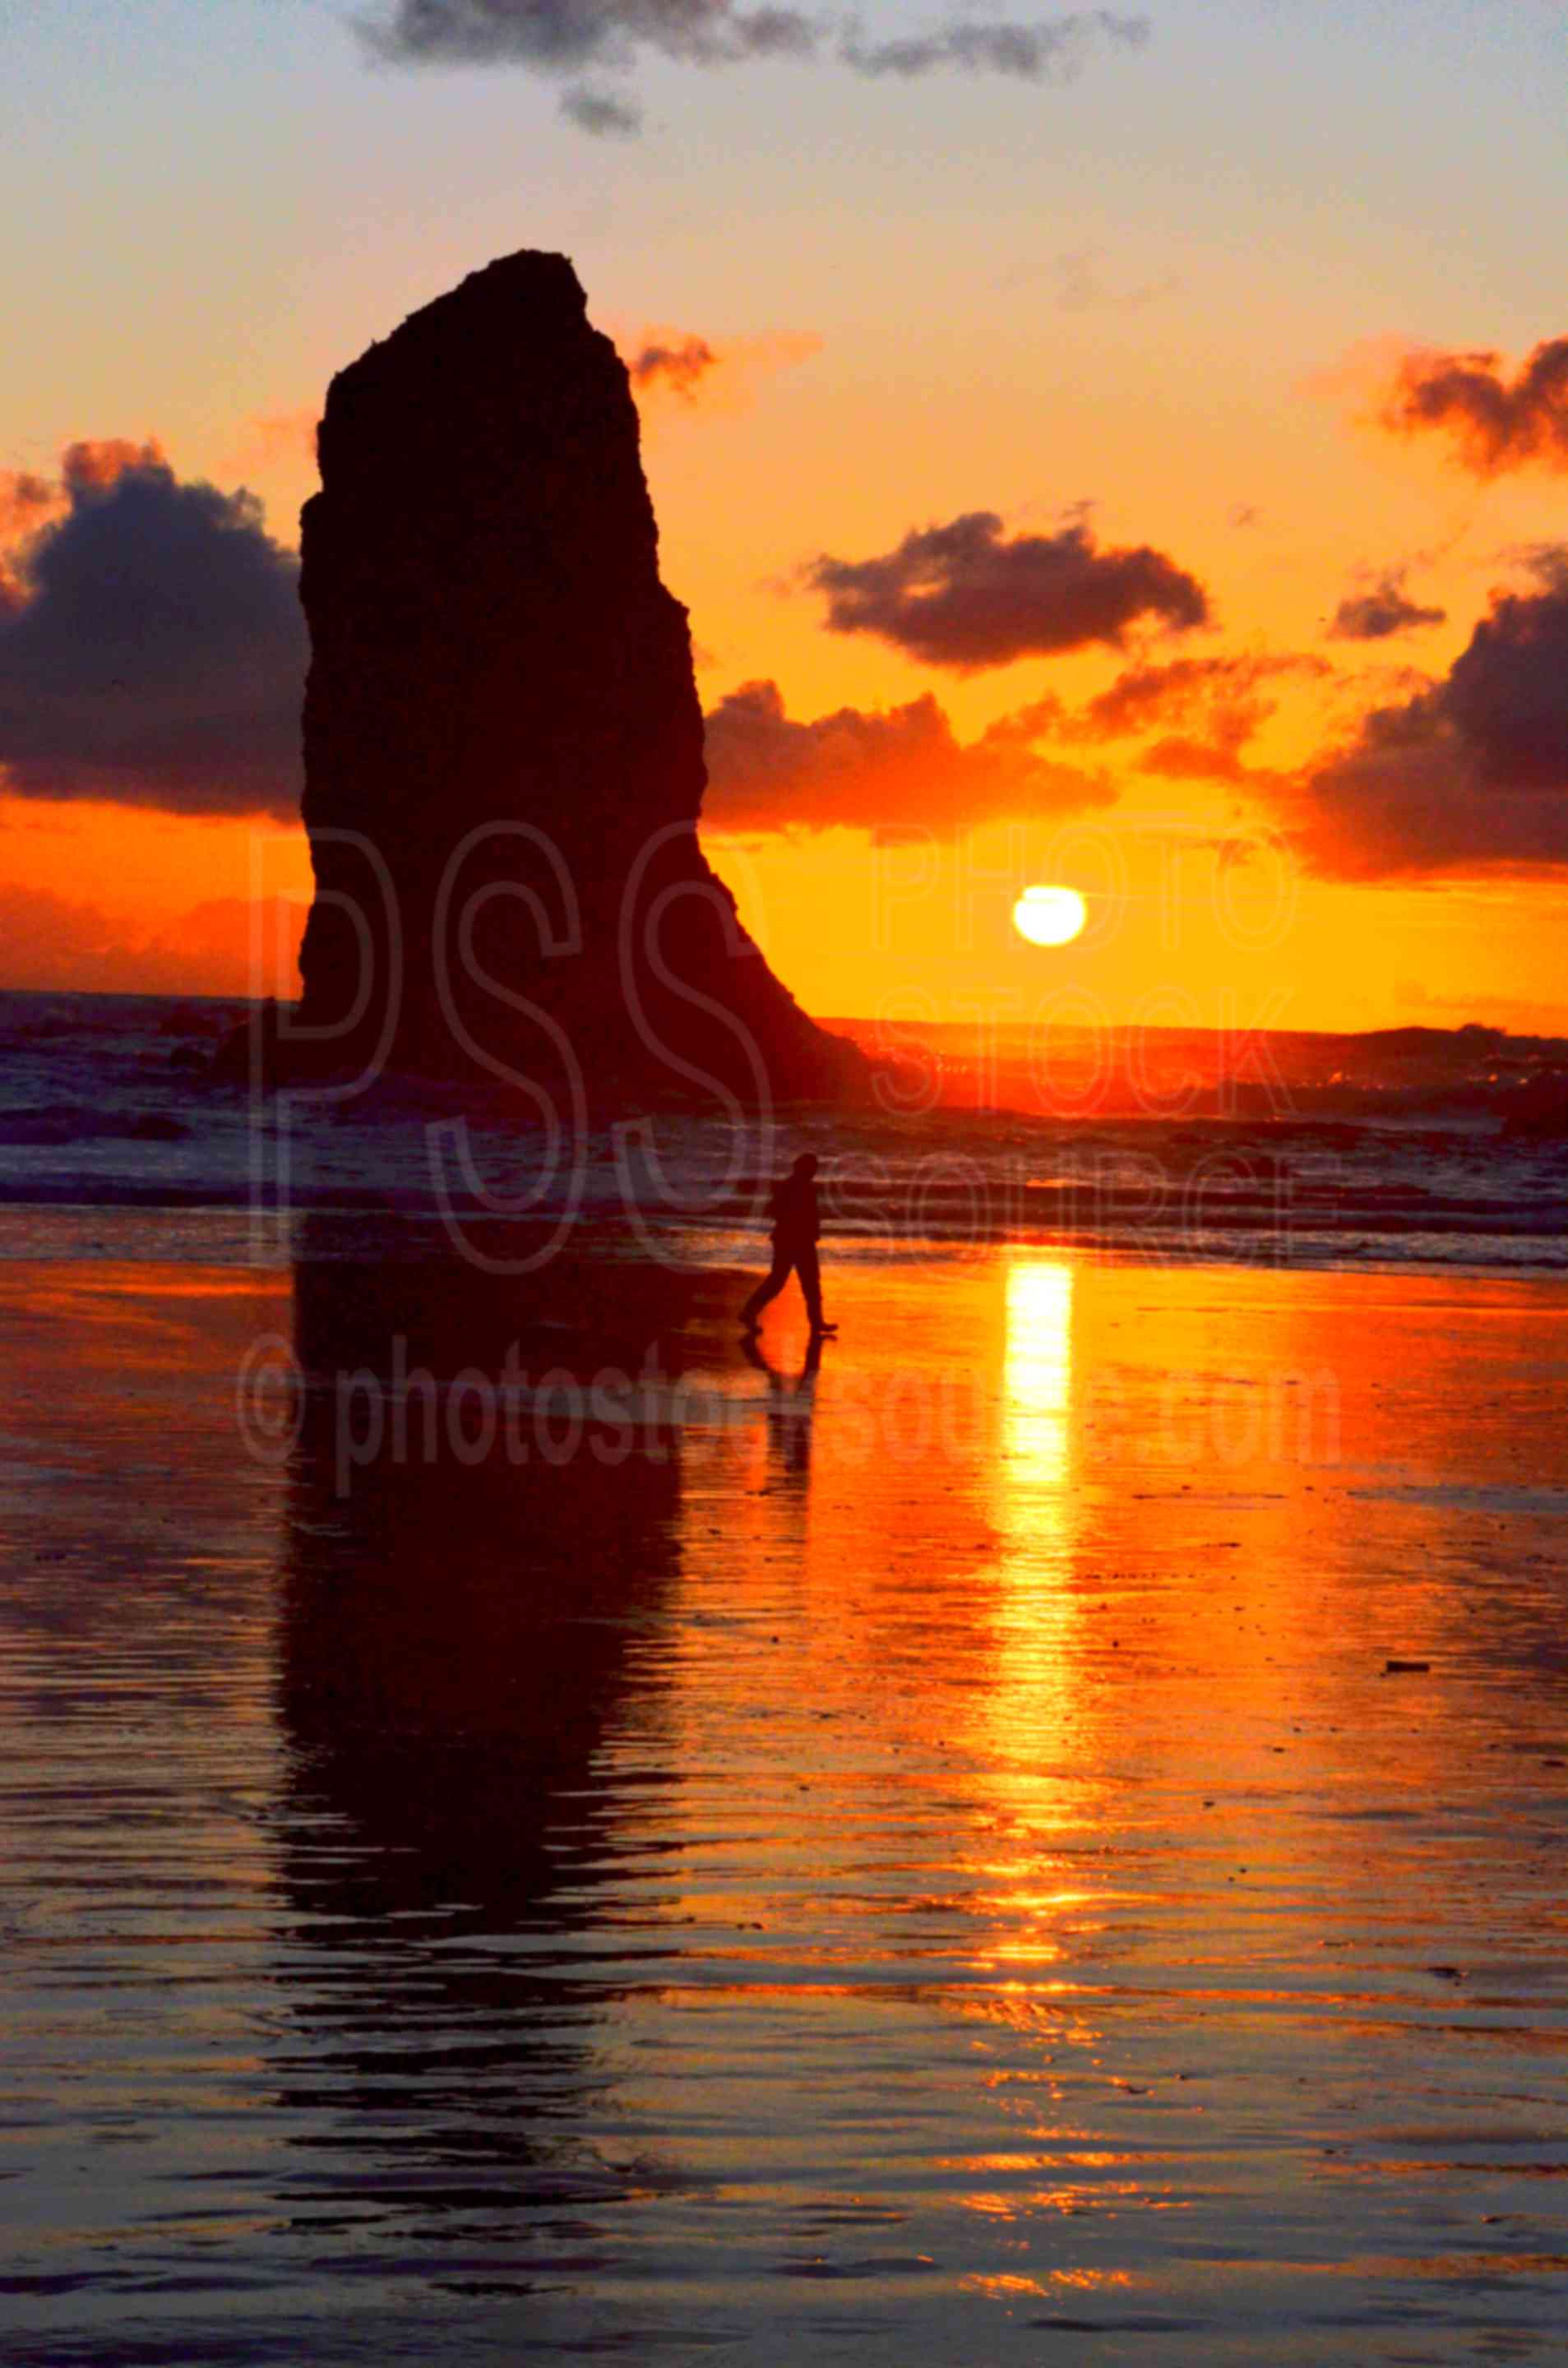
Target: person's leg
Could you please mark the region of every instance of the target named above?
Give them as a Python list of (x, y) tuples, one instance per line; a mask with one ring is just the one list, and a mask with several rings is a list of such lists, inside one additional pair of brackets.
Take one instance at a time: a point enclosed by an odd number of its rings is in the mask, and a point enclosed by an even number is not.
[(818, 1252), (815, 1244), (808, 1243), (801, 1246), (795, 1252), (794, 1264), (799, 1276), (810, 1322), (814, 1331), (824, 1328)]
[(790, 1274), (791, 1262), (787, 1249), (775, 1242), (769, 1271), (747, 1299), (741, 1312), (742, 1325), (748, 1328), (755, 1325), (763, 1308), (782, 1291)]

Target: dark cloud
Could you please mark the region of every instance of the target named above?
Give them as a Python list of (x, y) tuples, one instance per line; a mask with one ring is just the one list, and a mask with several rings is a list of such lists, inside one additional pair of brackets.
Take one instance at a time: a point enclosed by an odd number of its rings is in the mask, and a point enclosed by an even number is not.
[(660, 383), (690, 401), (702, 379), (719, 364), (720, 357), (705, 338), (693, 335), (679, 339), (647, 342), (629, 359), (628, 368), (633, 385), (642, 390)]
[(624, 69), (644, 50), (686, 63), (710, 66), (782, 55), (811, 56), (821, 40), (818, 21), (795, 9), (767, 6), (742, 9), (731, 0), (399, 0), (391, 14), (365, 21), (362, 29), (374, 52), (399, 63), (512, 63), (572, 74), (595, 65)]
[(1452, 440), (1456, 461), (1482, 478), (1532, 467), (1568, 471), (1568, 336), (1540, 343), (1510, 380), (1501, 355), (1489, 351), (1464, 353), (1421, 352), (1408, 357), (1400, 368), (1381, 416), (1383, 424), (1397, 434), (1446, 433)]
[(1568, 571), (1560, 553), (1551, 553), (1537, 564), (1541, 587), (1534, 593), (1497, 593), (1464, 652), (1455, 660), (1440, 695), (1444, 716), (1483, 757), (1490, 777), (1506, 788), (1568, 792)]
[(1327, 630), (1331, 638), (1365, 642), (1382, 640), (1414, 629), (1440, 624), (1447, 620), (1447, 611), (1440, 607), (1422, 605), (1412, 599), (1404, 589), (1407, 569), (1398, 568), (1384, 572), (1369, 589), (1341, 598)]
[(62, 455), (58, 478), (33, 472), (0, 472), (0, 624), (25, 608), (28, 596), (21, 573), (25, 561), (25, 547), (69, 507), (74, 491), (107, 487), (129, 468), (163, 462), (164, 453), (154, 438), (139, 445), (127, 439), (79, 440), (69, 445)]
[(959, 19), (923, 34), (866, 43), (853, 28), (841, 39), (840, 56), (858, 72), (870, 75), (913, 78), (946, 69), (996, 74), (1032, 82), (1064, 83), (1076, 78), (1096, 51), (1108, 46), (1136, 50), (1148, 42), (1151, 28), (1144, 18), (1095, 10), (1026, 24)]
[(1509, 547), (1497, 555), (1500, 559), (1512, 564), (1531, 579), (1538, 590), (1561, 591), (1568, 587), (1568, 544), (1556, 541), (1538, 541)]
[(911, 534), (892, 552), (857, 563), (823, 555), (805, 570), (805, 581), (827, 597), (829, 628), (841, 632), (870, 632), (927, 663), (967, 670), (1101, 643), (1119, 646), (1130, 625), (1147, 619), (1174, 632), (1190, 630), (1209, 621), (1208, 598), (1198, 581), (1164, 554), (1147, 546), (1102, 550), (1081, 518), (1049, 535), (1006, 536), (998, 515), (980, 511)]
[(0, 613), (0, 763), (10, 792), (49, 798), (101, 798), (189, 814), (267, 812), (292, 817), (300, 799), (299, 717), (307, 647), (294, 559), (267, 537), (253, 496), (179, 481), (153, 447), (76, 444), (62, 461), (64, 514), (21, 546), (16, 560), (21, 602)]
[(842, 709), (808, 722), (790, 720), (776, 683), (748, 683), (719, 702), (706, 718), (709, 789), (703, 810), (707, 828), (735, 833), (846, 826), (873, 830), (915, 825), (949, 835), (995, 818), (1052, 814), (1113, 803), (1116, 791), (1106, 779), (1040, 757), (1033, 745), (1055, 712), (1053, 702), (1019, 711), (970, 743), (960, 742), (943, 708), (930, 694), (892, 710)]
[(634, 137), (640, 132), (643, 121), (640, 108), (616, 95), (580, 86), (565, 93), (561, 102), (561, 112), (582, 130), (599, 137)]
[[(1074, 79), (1098, 49), (1140, 47), (1150, 38), (1146, 20), (1101, 9), (1022, 23), (960, 17), (915, 36), (869, 41), (853, 15), (821, 16), (779, 6), (740, 6), (735, 0), (396, 0), (360, 21), (360, 31), (373, 56), (397, 63), (517, 64), (549, 75), (629, 71), (648, 54), (707, 68), (766, 60), (814, 61), (829, 57), (863, 76), (912, 79), (940, 71), (994, 74), (1035, 82), (1062, 84)], [(562, 111), (591, 132), (629, 132), (640, 128), (636, 108), (599, 91), (577, 87), (562, 99)]]
[(1539, 554), (1533, 592), (1499, 593), (1445, 678), (1365, 716), (1353, 740), (1297, 785), (1289, 799), (1306, 854), (1324, 872), (1348, 877), (1451, 871), (1490, 864), (1568, 864), (1568, 567), (1560, 552)]

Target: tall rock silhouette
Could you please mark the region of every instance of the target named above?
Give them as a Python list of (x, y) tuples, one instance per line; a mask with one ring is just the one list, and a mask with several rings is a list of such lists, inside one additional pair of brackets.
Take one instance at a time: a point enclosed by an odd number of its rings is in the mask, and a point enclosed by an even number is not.
[(812, 1099), (855, 1089), (864, 1071), (857, 1050), (814, 1026), (771, 973), (697, 843), (706, 771), (686, 610), (663, 585), (629, 376), (609, 340), (588, 325), (583, 290), (566, 257), (525, 251), (494, 262), (411, 317), (333, 381), (319, 434), (322, 490), (303, 510), (301, 593), (313, 648), (304, 711), (304, 803), (317, 888), (302, 948), (299, 1048), (318, 1064), (387, 1061), (429, 1073), (537, 1079), (549, 1092), (574, 1066), (591, 1095)]

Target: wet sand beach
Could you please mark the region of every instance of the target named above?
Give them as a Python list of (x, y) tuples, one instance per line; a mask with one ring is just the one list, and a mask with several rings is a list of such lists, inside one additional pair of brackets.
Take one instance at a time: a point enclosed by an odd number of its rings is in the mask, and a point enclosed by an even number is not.
[(1568, 2310), (1567, 1480), (1568, 1285), (1551, 1280), (1125, 1264), (1023, 1247), (943, 1258), (835, 1252), (827, 1292), (843, 1328), (813, 1371), (797, 1299), (770, 1311), (756, 1363), (734, 1337), (739, 1269), (669, 1272), (616, 1258), (553, 1283), (311, 1258), (290, 1269), (28, 1258), (0, 1267), (4, 2015), (0, 2305), (16, 2362), (512, 2360), (536, 2353), (774, 2362), (1551, 2362)]

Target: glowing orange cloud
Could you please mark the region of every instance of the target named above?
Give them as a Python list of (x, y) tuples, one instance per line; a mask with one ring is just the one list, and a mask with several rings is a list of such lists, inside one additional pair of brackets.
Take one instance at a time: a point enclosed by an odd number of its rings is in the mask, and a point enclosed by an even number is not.
[(25, 538), (37, 530), (61, 505), (60, 488), (49, 479), (29, 472), (0, 472), (0, 543)]
[(319, 407), (313, 405), (285, 413), (256, 416), (248, 421), (232, 450), (237, 464), (267, 467), (306, 459), (313, 468), (316, 457), (316, 436), (319, 420)]
[(62, 476), (67, 489), (105, 490), (128, 472), (167, 465), (165, 450), (156, 438), (149, 438), (140, 445), (124, 438), (79, 439), (67, 446), (62, 457)]
[(124, 438), (74, 440), (61, 454), (59, 478), (51, 478), (33, 471), (0, 471), (0, 546), (24, 542), (65, 511), (74, 492), (105, 490), (129, 471), (165, 464), (165, 454), (155, 438), (139, 445)]
[(6, 987), (43, 991), (69, 989), (111, 993), (200, 994), (292, 997), (298, 991), (298, 950), (307, 911), (303, 900), (272, 897), (256, 905), (239, 896), (218, 897), (149, 922), (47, 889), (0, 882), (0, 937), (5, 948), (3, 978)]
[(671, 396), (688, 405), (719, 404), (729, 411), (743, 407), (752, 399), (761, 381), (809, 359), (821, 349), (822, 338), (809, 333), (781, 333), (719, 341), (695, 334), (655, 326), (616, 337), (640, 402)]

